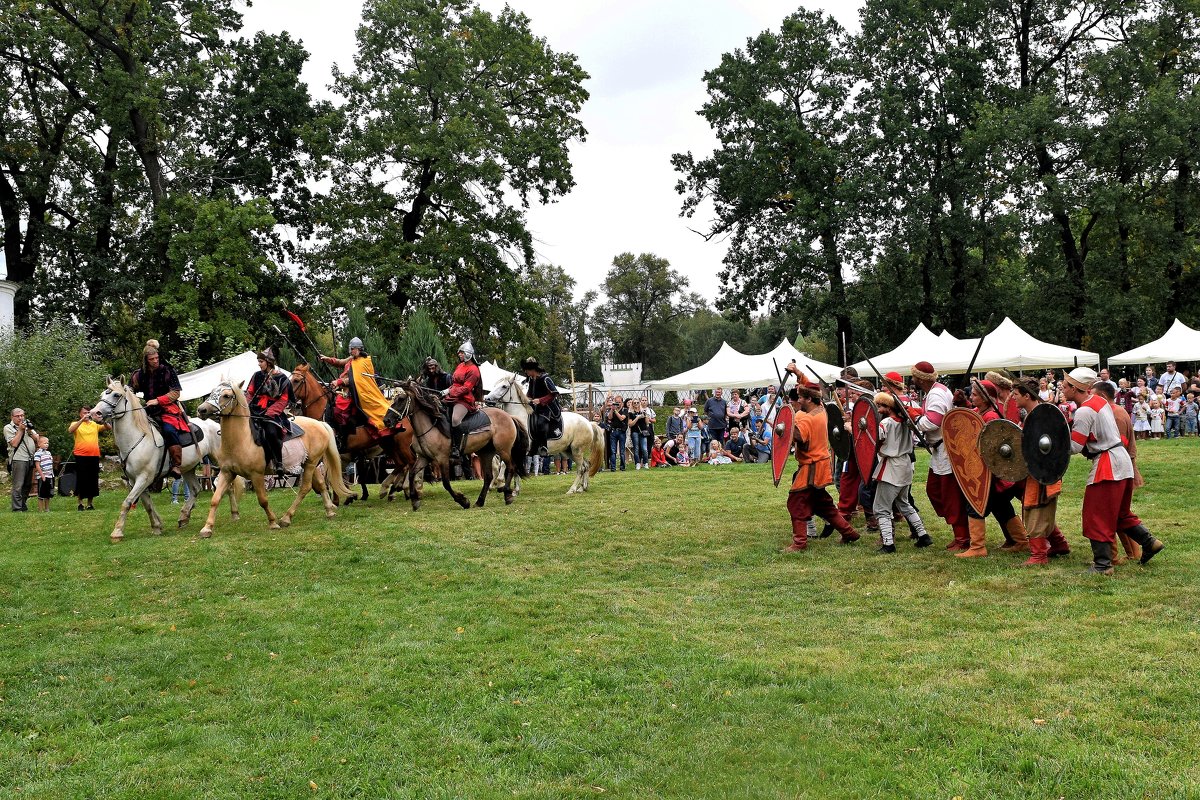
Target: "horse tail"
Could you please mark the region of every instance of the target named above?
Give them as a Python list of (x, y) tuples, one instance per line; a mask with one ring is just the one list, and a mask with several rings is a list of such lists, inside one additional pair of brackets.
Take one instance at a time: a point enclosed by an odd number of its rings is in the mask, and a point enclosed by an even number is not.
[(510, 451), (510, 456), (516, 476), (527, 479), (530, 475), (526, 462), (530, 444), (529, 434), (524, 424), (514, 417), (513, 422), (516, 430), (514, 442)]
[(593, 477), (603, 468), (607, 454), (605, 444), (605, 440), (604, 431), (596, 423), (589, 423), (592, 435), (592, 439), (591, 456), (588, 477)]
[(322, 459), (326, 465), (326, 472), (328, 484), (339, 498), (339, 502), (354, 495), (344, 482), (342, 475), (342, 465), (336, 442), (336, 438), (333, 429), (326, 423), (321, 423), (327, 435), (326, 447)]

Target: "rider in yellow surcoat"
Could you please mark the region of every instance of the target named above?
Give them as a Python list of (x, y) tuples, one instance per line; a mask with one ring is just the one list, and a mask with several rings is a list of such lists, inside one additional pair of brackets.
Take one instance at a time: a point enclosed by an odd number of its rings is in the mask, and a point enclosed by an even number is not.
[(379, 432), (386, 430), (387, 426), (382, 420), (390, 407), (374, 379), (375, 369), (370, 356), (366, 353), (361, 338), (353, 337), (349, 344), (350, 355), (344, 359), (330, 356), (320, 356), (324, 363), (343, 367), (342, 374), (330, 385), (335, 389), (346, 386), (354, 403), (367, 419), (369, 424)]

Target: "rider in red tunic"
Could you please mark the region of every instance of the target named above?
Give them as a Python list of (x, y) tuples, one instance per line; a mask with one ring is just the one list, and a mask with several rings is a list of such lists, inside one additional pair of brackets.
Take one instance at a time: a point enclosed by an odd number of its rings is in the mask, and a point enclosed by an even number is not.
[(450, 407), (451, 437), (451, 451), (450, 458), (452, 462), (460, 460), (464, 449), (467, 435), (466, 429), (462, 425), (463, 420), (476, 409), (476, 403), (483, 399), (482, 380), (479, 368), (475, 361), (475, 352), (471, 341), (466, 341), (457, 352), (459, 363), (452, 374), (451, 385), (444, 393), (444, 403)]
[(181, 393), (181, 387), (177, 373), (170, 364), (160, 357), (158, 340), (149, 339), (144, 349), (142, 366), (132, 374), (129, 385), (136, 392), (141, 392), (146, 399), (146, 414), (159, 422), (170, 462), (169, 479), (181, 478), (182, 448), (178, 432), (189, 430), (185, 414), (178, 401)]

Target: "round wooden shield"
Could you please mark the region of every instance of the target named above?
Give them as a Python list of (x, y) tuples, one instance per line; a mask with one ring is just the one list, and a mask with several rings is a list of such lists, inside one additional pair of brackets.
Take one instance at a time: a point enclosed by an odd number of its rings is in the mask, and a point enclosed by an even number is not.
[(772, 462), (774, 485), (778, 487), (789, 456), (792, 451), (793, 437), (793, 411), (790, 405), (785, 404), (777, 410), (774, 420), (772, 434)]
[(828, 436), (831, 450), (840, 459), (844, 460), (850, 456), (851, 446), (851, 436), (847, 430), (842, 407), (836, 402), (827, 400), (823, 404), (826, 412), (828, 424)]
[(985, 425), (980, 415), (970, 409), (955, 408), (945, 415), (942, 426), (943, 441), (955, 477), (964, 495), (974, 511), (981, 516), (985, 515), (991, 480), (990, 470), (980, 455), (978, 447), (979, 436)]
[(1060, 409), (1050, 403), (1041, 403), (1027, 414), (1022, 434), (1023, 456), (1030, 476), (1042, 484), (1051, 485), (1060, 480), (1068, 468), (1071, 454), (1070, 429)]
[(979, 436), (978, 447), (981, 456), (994, 476), (1014, 483), (1025, 479), (1029, 474), (1022, 452), (1022, 431), (1020, 427), (1007, 419), (988, 422)]
[(858, 397), (852, 409), (851, 422), (852, 428), (853, 454), (860, 473), (866, 479), (872, 475), (875, 467), (878, 442), (879, 416), (873, 402), (866, 397)]

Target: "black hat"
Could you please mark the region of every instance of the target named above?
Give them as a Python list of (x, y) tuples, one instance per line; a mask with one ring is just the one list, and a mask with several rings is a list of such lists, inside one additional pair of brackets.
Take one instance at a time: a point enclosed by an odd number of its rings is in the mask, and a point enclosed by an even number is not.
[(537, 358), (533, 356), (530, 356), (523, 360), (522, 365), (522, 370), (532, 370), (543, 371)]
[(276, 364), (277, 358), (273, 348), (268, 346), (258, 353), (257, 357), (270, 363), (272, 366)]

